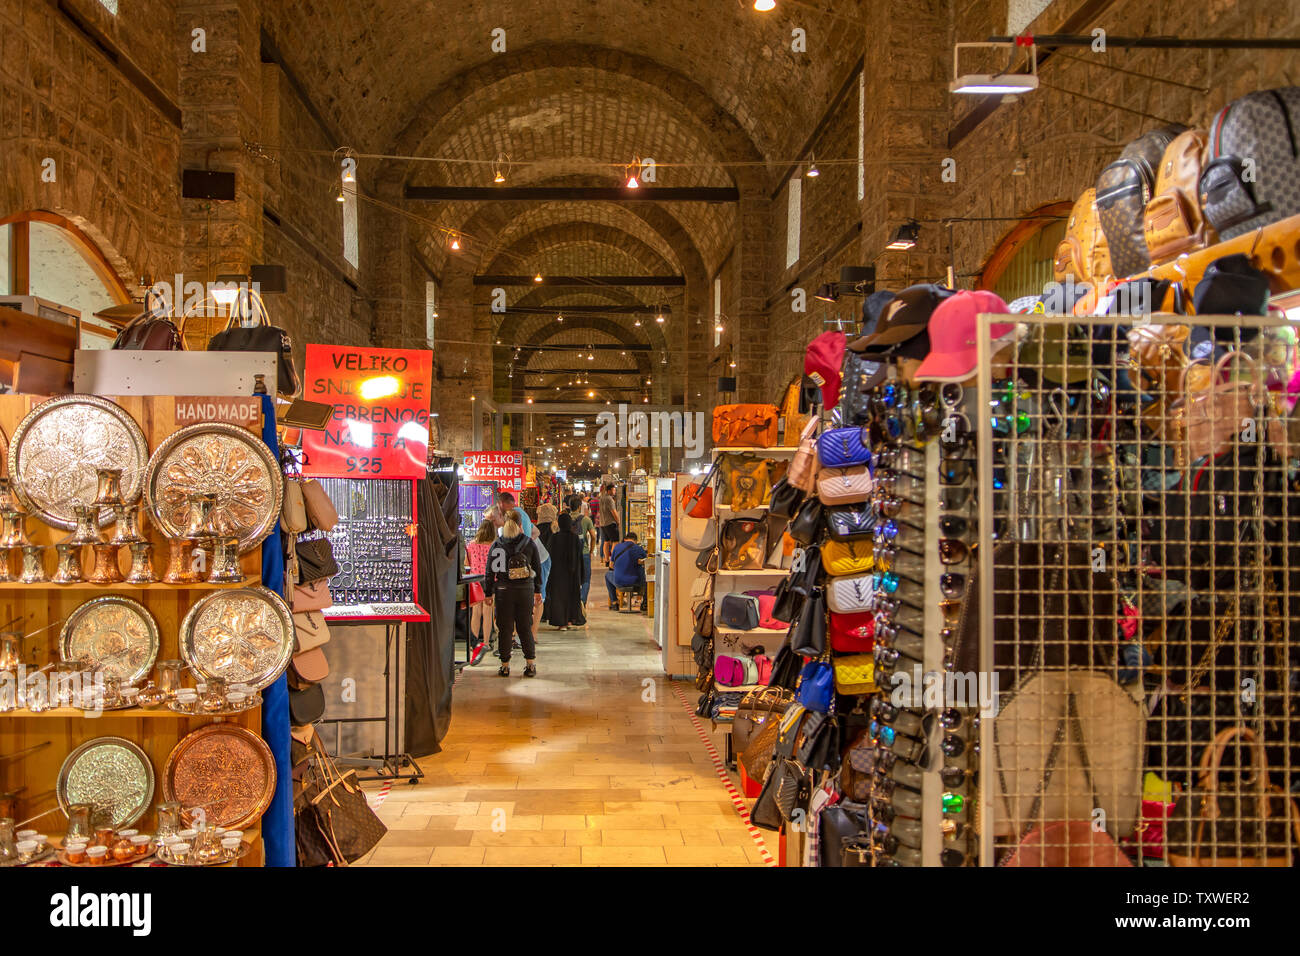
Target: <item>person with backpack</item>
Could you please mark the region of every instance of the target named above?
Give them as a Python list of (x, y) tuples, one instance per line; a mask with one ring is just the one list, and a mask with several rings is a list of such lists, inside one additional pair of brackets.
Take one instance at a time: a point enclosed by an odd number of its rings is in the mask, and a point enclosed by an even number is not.
[(535, 677), (537, 673), (535, 658), (534, 612), (542, 606), (542, 569), (537, 547), (532, 538), (524, 532), (515, 514), (511, 512), (506, 514), (501, 536), (493, 543), (487, 557), (485, 578), (483, 584), (487, 606), (495, 608), (499, 633), (498, 648), (502, 662), (498, 676), (509, 677), (513, 635), (517, 632), (526, 661), (524, 677)]
[(629, 531), (622, 542), (614, 548), (611, 555), (612, 569), (605, 574), (605, 581), (609, 596), (610, 610), (618, 610), (617, 590), (631, 588), (642, 597), (642, 611), (645, 612), (645, 601), (647, 586), (644, 565), (648, 552), (638, 543), (637, 535)]
[(568, 501), (569, 514), (574, 532), (582, 541), (582, 567), (580, 573), (580, 595), (582, 606), (586, 607), (589, 591), (592, 567), (591, 562), (591, 554), (598, 541), (594, 523), (586, 511), (586, 505), (581, 495), (573, 494)]

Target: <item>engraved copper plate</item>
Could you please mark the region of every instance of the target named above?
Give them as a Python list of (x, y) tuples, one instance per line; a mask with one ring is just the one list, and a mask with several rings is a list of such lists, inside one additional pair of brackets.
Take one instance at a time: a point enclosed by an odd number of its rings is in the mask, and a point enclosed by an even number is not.
[(223, 723), (207, 725), (179, 741), (169, 756), (163, 774), (164, 800), (179, 802), (185, 808), (203, 808), (209, 825), (240, 829), (257, 821), (269, 805), (274, 794), (276, 779), (274, 759), (268, 746), (261, 738), (247, 729)]
[(77, 607), (68, 617), (60, 634), (60, 654), (64, 661), (86, 661), (109, 676), (117, 677), (125, 684), (135, 683), (144, 678), (154, 665), (160, 645), (158, 625), (147, 609), (135, 600), (121, 596), (110, 595), (92, 599)]
[(69, 754), (59, 772), (56, 793), (60, 808), (66, 813), (69, 805), (83, 803), (96, 806), (96, 814), (105, 813), (115, 828), (127, 827), (139, 820), (154, 798), (154, 772), (148, 757), (142, 749), (131, 741), (118, 737), (102, 737), (84, 743)]
[[(130, 414), (114, 403), (98, 397), (69, 395), (51, 399), (34, 407), (18, 426), (14, 434), (6, 467), (15, 493), (23, 506), (48, 524), (68, 530), (75, 528), (74, 505), (94, 503), (98, 488), (97, 468), (121, 468), (122, 499), (131, 504), (140, 498), (149, 451), (143, 432)], [(99, 524), (104, 526), (114, 520), (110, 507), (100, 509)]]
[(181, 656), (194, 672), (205, 677), (221, 677), (232, 683), (245, 683), (258, 690), (265, 688), (285, 671), (293, 652), (294, 636), (292, 613), (282, 598), (261, 586), (214, 592), (197, 602), (183, 619), (180, 635)]
[(242, 427), (221, 423), (203, 423), (178, 430), (160, 445), (149, 460), (144, 483), (145, 500), (152, 517), (168, 536), (179, 536), (187, 526), (191, 495), (212, 493), (218, 497), (211, 521), (219, 533), (240, 538), (240, 553), (251, 550), (270, 534), (279, 518), (283, 494), (283, 477), (276, 457), (260, 439)]

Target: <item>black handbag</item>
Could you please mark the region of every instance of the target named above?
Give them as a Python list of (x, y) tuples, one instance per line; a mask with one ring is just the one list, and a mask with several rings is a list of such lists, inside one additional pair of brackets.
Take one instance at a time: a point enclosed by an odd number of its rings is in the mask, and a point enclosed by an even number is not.
[(870, 537), (874, 534), (875, 523), (869, 502), (833, 506), (825, 509), (825, 523), (830, 537), (837, 541), (846, 541)]
[(293, 726), (303, 726), (311, 724), (322, 718), (325, 711), (324, 691), (321, 684), (315, 683), (301, 690), (290, 690), (288, 695), (291, 721)]
[(719, 606), (718, 617), (719, 623), (726, 627), (739, 630), (750, 630), (757, 627), (760, 619), (758, 601), (756, 597), (733, 593), (723, 595)]
[(802, 504), (805, 496), (803, 491), (792, 486), (784, 476), (772, 487), (769, 506), (769, 515), (780, 518), (792, 519)]
[(820, 547), (816, 545), (811, 545), (804, 548), (800, 561), (802, 566), (789, 576), (789, 586), (792, 591), (804, 598), (811, 596), (813, 589), (822, 583), (822, 567)]
[[(823, 808), (818, 818), (819, 853), (818, 864), (823, 867), (838, 867), (846, 865), (867, 865), (862, 863), (846, 864), (843, 860), (845, 853), (844, 842), (853, 840), (868, 827), (866, 806), (844, 800), (837, 804)], [(858, 854), (852, 854), (856, 860)]]
[(821, 533), (823, 522), (824, 507), (818, 498), (812, 498), (805, 501), (789, 524), (788, 532), (795, 541), (802, 545), (811, 545)]
[(827, 636), (827, 613), (824, 590), (817, 586), (801, 608), (799, 616), (793, 625), (790, 632), (789, 643), (794, 653), (807, 657), (818, 657), (825, 653)]
[(790, 577), (786, 577), (779, 582), (775, 590), (775, 601), (771, 613), (772, 618), (788, 624), (795, 619), (804, 600), (804, 596), (793, 590)]
[(698, 553), (696, 559), (696, 565), (697, 569), (706, 574), (714, 574), (718, 569), (718, 549), (716, 545)]
[(842, 388), (839, 406), (842, 424), (847, 427), (865, 425), (872, 420), (871, 390), (882, 378), (880, 363), (871, 361), (862, 354), (846, 349), (842, 373)]
[(772, 672), (769, 681), (769, 686), (779, 687), (793, 692), (797, 686), (799, 675), (802, 669), (803, 661), (790, 647), (787, 640), (780, 648), (773, 662)]
[(257, 352), (269, 352), (277, 355), (277, 393), (290, 398), (299, 391), (301, 383), (293, 359), (291, 338), (285, 330), (269, 324), (259, 296), (252, 299), (257, 305), (257, 325), (247, 326), (236, 323), (236, 316), (232, 316), (225, 329), (213, 336), (206, 349), (210, 351)]
[(298, 584), (305, 585), (315, 581), (334, 577), (339, 571), (339, 567), (334, 557), (330, 540), (326, 536), (294, 544), (299, 569)]

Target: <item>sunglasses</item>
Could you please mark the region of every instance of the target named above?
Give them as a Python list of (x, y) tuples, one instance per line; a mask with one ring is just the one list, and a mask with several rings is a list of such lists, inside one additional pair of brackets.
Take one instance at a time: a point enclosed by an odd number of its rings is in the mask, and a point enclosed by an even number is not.
[(967, 484), (958, 484), (954, 486), (941, 487), (939, 497), (941, 510), (950, 512), (965, 510), (973, 490), (972, 486)]
[(919, 667), (923, 664), (920, 659), (904, 653), (902, 650), (888, 646), (878, 641), (873, 649), (873, 658), (879, 675), (888, 677), (895, 673), (900, 664), (905, 667)]
[(967, 768), (955, 766), (945, 766), (940, 771), (940, 779), (943, 786), (948, 790), (955, 790), (964, 786), (968, 780), (974, 776), (974, 771)]
[(873, 565), (875, 569), (884, 572), (894, 571), (901, 555), (908, 555), (921, 559), (925, 558), (923, 553), (910, 548), (892, 545), (885, 548), (878, 542), (873, 551)]
[(951, 420), (953, 423), (951, 427), (946, 423), (940, 438), (941, 456), (946, 459), (954, 459), (962, 457), (968, 448), (974, 446), (975, 434), (962, 422), (960, 426), (956, 424), (958, 420)]
[(944, 597), (954, 599), (964, 597), (966, 577), (963, 573), (949, 573), (941, 574), (939, 581), (940, 590)]
[(900, 818), (919, 818), (922, 813), (922, 800), (920, 794), (901, 789), (887, 796), (873, 794), (871, 801), (873, 819), (884, 822), (892, 826), (901, 821)]
[(881, 591), (888, 595), (894, 595), (904, 582), (918, 587), (923, 587), (923, 583), (911, 577), (895, 571), (884, 571), (873, 574), (873, 590)]
[(876, 697), (871, 700), (869, 709), (872, 717), (882, 722), (893, 726), (902, 732), (914, 736), (921, 736), (924, 732), (924, 718), (912, 710), (897, 707), (884, 698)]
[(958, 515), (942, 514), (939, 518), (939, 528), (942, 537), (959, 538), (965, 538), (970, 530), (970, 522), (966, 517)]
[(888, 838), (893, 837), (896, 842), (895, 848), (900, 845), (919, 850), (921, 846), (922, 834), (921, 823), (919, 819), (895, 819), (891, 824), (880, 821), (874, 822), (871, 827), (874, 842), (877, 837), (882, 848), (889, 852), (888, 848), (891, 844)]
[(944, 736), (940, 743), (940, 749), (945, 757), (954, 758), (961, 756), (966, 750), (967, 745), (965, 739), (956, 734), (950, 733)]
[(960, 600), (947, 599), (939, 602), (939, 607), (943, 617), (944, 630), (954, 629), (960, 622), (964, 603)]
[(923, 614), (923, 609), (919, 606), (902, 598), (891, 598), (882, 593), (873, 592), (867, 600), (867, 609), (878, 616), (891, 617), (903, 607)]
[(896, 651), (908, 657), (920, 660), (924, 657), (924, 641), (922, 636), (914, 632), (910, 633), (904, 633), (901, 628), (892, 625), (888, 625), (882, 628), (878, 628), (875, 637), (877, 642), (876, 647), (882, 648), (886, 651)]
[(938, 543), (939, 547), (939, 558), (942, 565), (949, 565), (963, 563), (970, 558), (970, 547), (965, 541), (959, 538), (941, 538)]
[(938, 720), (941, 728), (945, 730), (955, 730), (961, 727), (964, 719), (960, 711), (956, 708), (949, 707), (941, 711), (938, 716)]
[(954, 848), (944, 848), (940, 854), (940, 861), (942, 866), (947, 867), (961, 867), (965, 865), (966, 857), (962, 851)]
[(888, 519), (897, 518), (907, 504), (920, 508), (924, 507), (923, 503), (913, 498), (891, 494), (892, 495), (877, 497), (871, 504), (873, 510), (878, 516)]
[(882, 522), (877, 522), (874, 532), (877, 543), (889, 542), (896, 538), (902, 529), (906, 528), (924, 534), (924, 528), (911, 522), (903, 521), (893, 518), (887, 518)]
[(967, 484), (972, 474), (972, 466), (969, 459), (941, 460), (939, 474), (940, 484), (949, 486)]
[(941, 796), (941, 807), (944, 814), (954, 815), (963, 813), (966, 809), (966, 799), (964, 795), (950, 791), (945, 791)]

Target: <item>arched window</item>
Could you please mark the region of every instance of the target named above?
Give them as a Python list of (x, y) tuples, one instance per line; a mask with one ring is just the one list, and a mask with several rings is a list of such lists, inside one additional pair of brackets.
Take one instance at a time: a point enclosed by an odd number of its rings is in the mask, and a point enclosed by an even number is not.
[(81, 348), (108, 347), (118, 331), (114, 326), (94, 317), (95, 312), (131, 301), (128, 291), (107, 258), (85, 233), (65, 217), (43, 211), (31, 211), (0, 219), (0, 295), (32, 295), (81, 312)]
[(1067, 218), (1073, 202), (1061, 201), (1040, 206), (1014, 226), (989, 257), (980, 273), (976, 288), (994, 291), (1007, 303), (1026, 295), (1042, 295), (1046, 284), (1054, 280), (1052, 267), (1056, 249), (1065, 234)]

